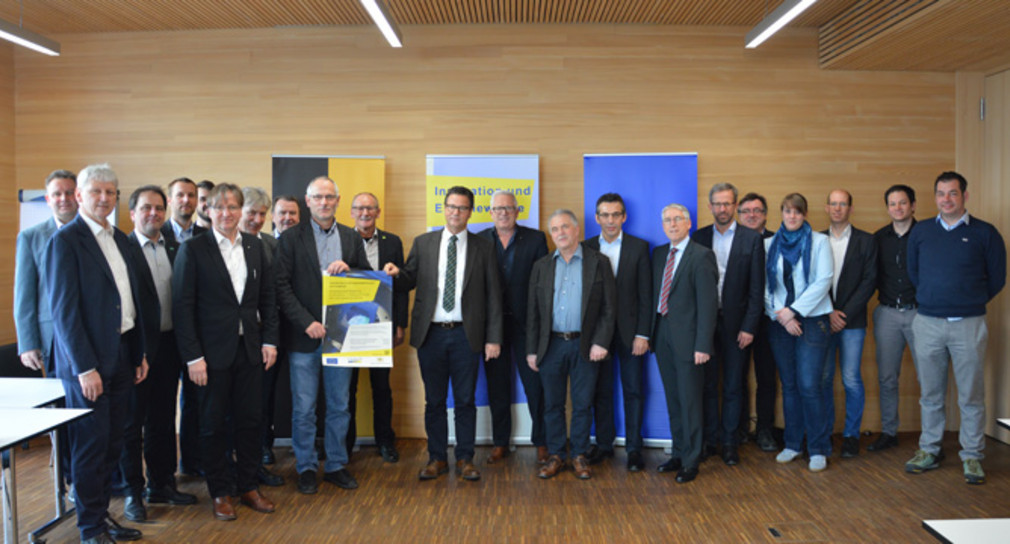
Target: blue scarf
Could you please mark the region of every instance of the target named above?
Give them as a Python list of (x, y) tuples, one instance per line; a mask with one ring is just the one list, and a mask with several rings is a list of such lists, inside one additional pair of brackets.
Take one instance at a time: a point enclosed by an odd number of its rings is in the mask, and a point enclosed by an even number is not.
[(803, 261), (803, 270), (805, 282), (809, 283), (809, 276), (811, 261), (812, 229), (808, 222), (804, 221), (803, 225), (795, 231), (789, 231), (784, 224), (780, 226), (773, 240), (768, 252), (766, 264), (766, 275), (769, 294), (773, 294), (777, 286), (777, 275), (778, 259), (780, 255), (794, 270), (801, 257)]

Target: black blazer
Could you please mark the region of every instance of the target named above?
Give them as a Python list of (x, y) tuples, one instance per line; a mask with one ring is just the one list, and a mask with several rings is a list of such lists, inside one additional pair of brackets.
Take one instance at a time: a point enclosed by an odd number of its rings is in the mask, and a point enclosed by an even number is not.
[[(764, 308), (765, 270), (765, 250), (762, 236), (758, 232), (737, 223), (729, 254), (722, 291), (722, 314), (725, 325), (729, 331), (756, 334)], [(692, 237), (692, 241), (712, 250), (714, 225), (710, 225), (696, 231)]]
[[(589, 361), (590, 348), (595, 344), (609, 350), (615, 328), (616, 306), (616, 284), (608, 257), (593, 249), (583, 246), (580, 345), (580, 356)], [(531, 272), (527, 322), (527, 354), (536, 354), (538, 363), (542, 362), (550, 342), (553, 323), (553, 308), (555, 267), (555, 254), (551, 253), (536, 261)]]
[[(279, 240), (271, 234), (260, 232), (258, 235), (259, 239), (263, 242), (266, 252), (266, 256), (269, 262), (273, 265), (279, 246)], [(275, 266), (275, 278), (277, 272)]]
[[(392, 263), (399, 268), (404, 267), (404, 253), (401, 239), (397, 235), (377, 229), (374, 235), (378, 237), (379, 263), (378, 270), (382, 270), (386, 263)], [(393, 299), (393, 322), (395, 326), (404, 328), (408, 326), (409, 293), (402, 289), (397, 289), (394, 284)], [(363, 255), (367, 263), (367, 254), (363, 252)]]
[[(499, 261), (499, 281), (503, 290), (503, 300), (508, 317), (524, 332), (527, 313), (527, 303), (530, 274), (535, 261), (547, 254), (546, 235), (541, 231), (526, 227), (517, 225), (515, 235), (511, 243), (513, 263), (510, 277), (505, 277), (501, 263)], [(494, 226), (481, 231), (477, 234), (491, 241), (496, 254), (498, 245), (496, 232)], [(524, 353), (525, 346), (516, 346), (520, 353)]]
[[(485, 343), (500, 344), (503, 338), (503, 311), (496, 252), (493, 245), (486, 239), (464, 230), (467, 240), (467, 249), (463, 284), (461, 292), (463, 327), (472, 352), (483, 353)], [(424, 342), (438, 303), (438, 263), (442, 228), (416, 237), (409, 255), (399, 275), (400, 288), (408, 291), (416, 287), (414, 306), (411, 316), (410, 344), (418, 349)]]
[[(322, 322), (322, 265), (319, 261), (311, 219), (289, 228), (281, 236), (276, 260), (277, 278), (277, 296), (282, 316), (282, 335), (285, 349), (296, 352), (314, 352), (320, 345), (322, 340), (311, 338), (304, 332), (312, 322)], [(337, 223), (343, 260), (353, 269), (370, 270), (359, 235), (353, 228)]]
[[(650, 338), (653, 309), (650, 309), (651, 287), (651, 272), (648, 243), (644, 240), (623, 232), (616, 283), (617, 312), (616, 317), (616, 331), (624, 345), (630, 348), (636, 335)], [(599, 251), (600, 247), (599, 236), (595, 236), (584, 241), (583, 245)]]
[[(867, 304), (876, 288), (877, 260), (877, 247), (872, 234), (858, 229), (853, 226), (837, 286), (837, 291), (832, 300), (834, 308), (846, 313), (846, 329), (861, 329), (867, 327)], [(823, 234), (830, 236), (829, 230), (823, 230)]]
[[(160, 302), (156, 286), (143, 249), (135, 232), (131, 232), (128, 236), (131, 247), (131, 255), (134, 260), (136, 273), (139, 283), (139, 292), (138, 311), (143, 314), (145, 345), (149, 365), (153, 361), (160, 348), (161, 311)], [(179, 245), (175, 240), (171, 240), (165, 237), (165, 248), (170, 264), (174, 264)]]
[(669, 243), (654, 249), (652, 262), (653, 268), (653, 294), (651, 298), (654, 320), (653, 331), (656, 339), (663, 335), (669, 335), (674, 347), (674, 358), (678, 361), (693, 364), (695, 351), (713, 355), (713, 345), (718, 309), (717, 291), (718, 270), (714, 252), (690, 240), (683, 253), (675, 258), (682, 259), (676, 270), (671, 287), (668, 305), (675, 318), (666, 320), (667, 328), (659, 327), (658, 310), (662, 288), (663, 274), (670, 248)]
[[(162, 235), (166, 237), (166, 241), (178, 242), (169, 219), (162, 225), (161, 231)], [(193, 228), (193, 235), (194, 237), (207, 231), (207, 229), (194, 223)]]
[[(121, 316), (120, 297), (110, 266), (88, 225), (79, 214), (74, 220), (55, 232), (49, 240), (46, 251), (46, 286), (49, 293), (54, 328), (53, 359), (57, 377), (76, 382), (79, 374), (95, 368), (104, 379), (113, 376), (119, 359)], [(144, 316), (141, 311), (137, 277), (131, 253), (131, 245), (126, 235), (114, 228), (114, 239), (128, 270), (134, 304), (137, 309), (135, 327), (140, 333), (137, 337), (143, 339)], [(132, 365), (140, 366), (144, 353), (144, 344), (142, 340), (130, 344), (129, 360)]]
[[(256, 236), (240, 233), (247, 270), (247, 278), (242, 300), (237, 299), (230, 277), (213, 232), (206, 232), (192, 238), (180, 246), (173, 268), (173, 322), (181, 360), (186, 363), (203, 357), (209, 368), (217, 370), (227, 369), (234, 363), (238, 349), (245, 349), (250, 363), (262, 364), (262, 344), (279, 345), (278, 324), (273, 271), (267, 260), (263, 243)], [(242, 326), (244, 345), (240, 345), (238, 334), (240, 322)]]

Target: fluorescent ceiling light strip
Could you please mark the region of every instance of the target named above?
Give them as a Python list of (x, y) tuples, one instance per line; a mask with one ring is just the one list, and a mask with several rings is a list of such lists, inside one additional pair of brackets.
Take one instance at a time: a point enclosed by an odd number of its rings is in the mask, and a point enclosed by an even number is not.
[(746, 43), (745, 48), (756, 48), (762, 43), (808, 8), (818, 0), (785, 0), (782, 4), (766, 17), (746, 35)]
[(380, 4), (380, 0), (360, 0), (362, 5), (366, 9), (373, 21), (378, 27), (391, 46), (395, 48), (402, 47), (402, 40), (399, 31), (392, 22), (390, 17), (384, 6)]
[(8, 22), (4, 20), (0, 20), (0, 38), (10, 41), (14, 43), (50, 56), (58, 56), (60, 53), (60, 44), (57, 42), (43, 36), (36, 34), (17, 25)]

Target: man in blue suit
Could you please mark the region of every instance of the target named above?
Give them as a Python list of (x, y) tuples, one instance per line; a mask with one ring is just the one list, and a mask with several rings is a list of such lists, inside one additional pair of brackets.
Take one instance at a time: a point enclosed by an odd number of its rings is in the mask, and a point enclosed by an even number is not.
[(92, 413), (68, 425), (68, 430), (80, 536), (83, 543), (104, 543), (142, 538), (139, 530), (120, 526), (109, 518), (108, 509), (111, 492), (111, 472), (122, 451), (127, 402), (132, 386), (145, 378), (147, 373), (141, 315), (137, 308), (139, 293), (127, 236), (110, 224), (106, 218), (115, 209), (118, 193), (118, 178), (107, 164), (87, 166), (80, 174), (80, 184), (75, 193), (81, 214), (53, 235), (47, 248), (46, 286), (50, 294), (54, 329), (53, 357), (56, 374), (63, 381), (67, 408), (92, 408)]
[(36, 371), (46, 369), (47, 374), (52, 374), (51, 354), (53, 333), (52, 317), (50, 313), (48, 293), (44, 282), (46, 266), (44, 255), (49, 239), (59, 228), (73, 220), (77, 213), (77, 203), (75, 198), (76, 176), (68, 170), (55, 170), (46, 179), (46, 202), (53, 213), (53, 217), (20, 233), (17, 238), (14, 296), (14, 317), (17, 330), (18, 350), (23, 366)]

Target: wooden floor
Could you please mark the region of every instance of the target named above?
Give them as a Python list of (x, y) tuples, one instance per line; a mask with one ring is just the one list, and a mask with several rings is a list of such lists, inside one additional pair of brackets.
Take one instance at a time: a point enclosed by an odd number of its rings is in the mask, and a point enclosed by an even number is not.
[[(373, 447), (365, 447), (353, 455), (349, 468), (361, 484), (357, 491), (344, 491), (321, 481), (318, 495), (302, 496), (295, 489), (294, 460), (289, 448), (279, 448), (276, 470), (289, 481), (283, 488), (261, 488), (279, 506), (275, 514), (263, 515), (240, 506), (235, 523), (213, 520), (204, 482), (181, 477), (180, 489), (199, 495), (199, 505), (184, 507), (149, 505), (150, 523), (136, 524), (144, 533), (144, 543), (206, 542), (210, 543), (449, 542), (661, 542), (665, 543), (936, 542), (921, 526), (922, 519), (1010, 517), (1010, 446), (989, 439), (986, 451), (987, 484), (970, 487), (963, 482), (955, 433), (945, 437), (946, 460), (939, 469), (918, 476), (904, 473), (902, 466), (914, 451), (917, 435), (901, 435), (901, 446), (878, 454), (862, 451), (857, 459), (830, 458), (828, 471), (810, 474), (803, 461), (777, 466), (773, 454), (761, 452), (751, 443), (741, 447), (742, 464), (730, 468), (714, 457), (703, 464), (697, 481), (678, 485), (671, 474), (659, 474), (654, 468), (667, 458), (660, 449), (646, 450), (647, 471), (628, 474), (622, 448), (612, 462), (595, 467), (592, 480), (578, 481), (570, 470), (547, 482), (537, 479), (534, 448), (520, 446), (503, 467), (482, 465), (489, 448), (478, 448), (478, 460), (483, 476), (479, 483), (463, 482), (451, 472), (435, 481), (421, 482), (415, 477), (427, 456), (422, 440), (400, 440), (401, 460), (398, 464), (384, 464)], [(48, 444), (39, 441), (18, 456), (22, 543), (28, 528), (40, 525), (51, 513)], [(48, 535), (48, 543), (77, 542), (77, 532), (71, 519)], [(122, 499), (113, 499), (112, 516), (122, 520)]]

